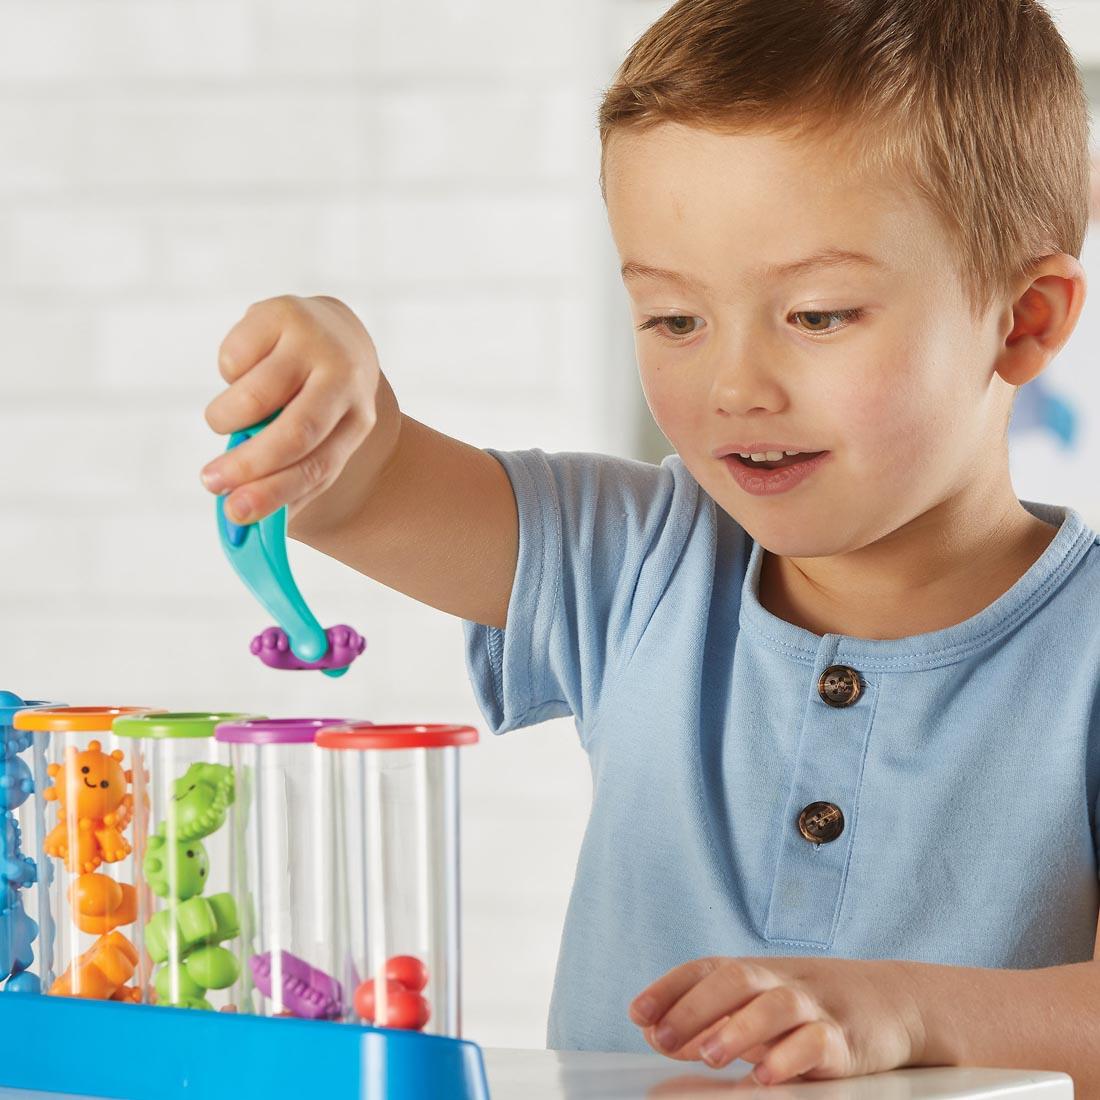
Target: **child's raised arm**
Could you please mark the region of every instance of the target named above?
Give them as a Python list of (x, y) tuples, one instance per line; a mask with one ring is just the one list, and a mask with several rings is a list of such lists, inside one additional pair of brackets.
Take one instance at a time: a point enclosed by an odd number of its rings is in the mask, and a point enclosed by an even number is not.
[(286, 504), (290, 510), (289, 534), (388, 586), (453, 615), (503, 629), (518, 555), (518, 516), (509, 478), (490, 454), (438, 432), (403, 414), (380, 367), (372, 340), (354, 313), (336, 298), (283, 296), (255, 303), (225, 337), (219, 353), (219, 370), (229, 386), (206, 409), (207, 422), (222, 435), (248, 427), (281, 408), (281, 415), (268, 428), (207, 465), (202, 479), (211, 492), (226, 493), (227, 516), (240, 523), (253, 522)]

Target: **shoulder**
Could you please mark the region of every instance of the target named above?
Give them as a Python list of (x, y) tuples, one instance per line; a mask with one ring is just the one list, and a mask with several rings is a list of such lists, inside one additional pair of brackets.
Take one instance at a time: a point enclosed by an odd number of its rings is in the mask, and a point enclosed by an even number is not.
[(529, 494), (563, 514), (644, 528), (692, 516), (701, 508), (707, 510), (712, 504), (678, 454), (667, 455), (659, 464), (595, 452), (571, 451), (547, 452), (539, 448), (509, 451), (487, 448), (488, 452), (501, 462), (509, 476), (518, 497)]

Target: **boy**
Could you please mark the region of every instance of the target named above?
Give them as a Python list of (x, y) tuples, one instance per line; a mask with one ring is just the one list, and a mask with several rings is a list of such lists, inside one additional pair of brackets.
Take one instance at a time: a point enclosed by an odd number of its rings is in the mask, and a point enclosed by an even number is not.
[(677, 452), (657, 466), (598, 455), (479, 451), (402, 415), (363, 326), (333, 298), (277, 298), (254, 305), (223, 341), (219, 365), (229, 388), (208, 407), (210, 426), (225, 434), (286, 406), (276, 423), (203, 471), (239, 523), (290, 504), (293, 535), (380, 581), (464, 620), (468, 665), (480, 706), (494, 733), (572, 713), (594, 772), (593, 803), (566, 922), (548, 1028), (551, 1047), (661, 1051), (719, 1066), (744, 1057), (760, 1081), (845, 1076), (922, 1063), (1017, 1066), (1071, 1071), (1082, 1095), (1100, 1095), (1100, 962), (1092, 962), (1096, 934), (1100, 557), (1096, 535), (1071, 507), (1018, 501), (1009, 480), (1006, 433), (1014, 390), (1039, 374), (1069, 338), (1085, 300), (1080, 254), (1088, 214), (1087, 106), (1071, 56), (1043, 8), (1026, 0), (680, 0), (632, 48), (600, 106), (604, 196), (634, 315), (641, 382), (656, 421)]

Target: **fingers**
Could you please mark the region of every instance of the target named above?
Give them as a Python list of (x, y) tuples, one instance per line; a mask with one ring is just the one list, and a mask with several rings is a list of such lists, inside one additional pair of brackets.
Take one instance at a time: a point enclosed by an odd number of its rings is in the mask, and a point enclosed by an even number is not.
[[(358, 414), (349, 409), (320, 445), (289, 466), (247, 482), (229, 493), (224, 504), (226, 515), (230, 521), (241, 525), (256, 522), (284, 505), (299, 506), (323, 492), (331, 485), (350, 456), (361, 442), (366, 433), (366, 428)], [(280, 423), (290, 410), (289, 406), (280, 418), (253, 439), (257, 440)]]
[(225, 496), (226, 516), (236, 523), (253, 523), (281, 507), (310, 500), (330, 487), (376, 420), (373, 395), (380, 374), (370, 335), (351, 311), (338, 300), (326, 297), (302, 298), (289, 295), (254, 303), (224, 339), (219, 352), (219, 369), (230, 386), (206, 408), (207, 422), (220, 434), (239, 431), (275, 416), (262, 430), (208, 463), (201, 475), (207, 490)]
[(226, 382), (232, 384), (273, 351), (282, 333), (289, 313), (293, 306), (289, 295), (256, 302), (250, 306), (241, 320), (236, 323), (223, 340), (218, 353), (218, 365), (220, 373)]
[(821, 1021), (812, 1002), (791, 985), (780, 985), (764, 991), (755, 996), (737, 1012), (733, 1013), (725, 1024), (700, 1045), (700, 1055), (707, 1064), (713, 1067), (723, 1066), (763, 1043), (771, 1042), (802, 1025)]
[(815, 1020), (785, 1036), (775, 1044), (754, 1071), (760, 1081), (781, 1083), (809, 1073), (808, 1080), (845, 1076), (846, 1045), (837, 1025), (821, 1020)]
[(655, 1028), (651, 1027), (644, 1029), (643, 1034), (646, 1040), (654, 1050), (676, 1060), (691, 1061), (697, 1061), (701, 1059), (700, 1048), (711, 1036), (719, 1032), (730, 1017), (724, 1014), (710, 1026), (706, 1028), (675, 1051), (669, 1052), (660, 1047), (654, 1036)]
[(658, 1049), (666, 1053), (676, 1051), (724, 1016), (735, 1014), (762, 991), (779, 984), (774, 976), (741, 960), (705, 958), (672, 970), (640, 996), (652, 996), (660, 1014), (653, 1016), (653, 1040)]
[(303, 357), (286, 350), (273, 353), (256, 364), (208, 405), (205, 414), (207, 422), (214, 431), (224, 435), (252, 426), (283, 407), (302, 385), (309, 373), (309, 366)]
[(639, 1026), (654, 1024), (686, 993), (726, 960), (719, 958), (701, 958), (690, 961), (672, 969), (643, 990), (631, 1003), (628, 1009), (631, 1019)]
[[(294, 465), (309, 456), (334, 429), (347, 412), (348, 397), (339, 390), (329, 387), (320, 371), (306, 377), (300, 390), (290, 396), (278, 418), (259, 432), (209, 463), (202, 472), (203, 483), (209, 491), (217, 493), (227, 492)], [(232, 394), (232, 388), (218, 400), (228, 399)], [(249, 379), (244, 379), (235, 386), (243, 386)], [(281, 392), (271, 388), (270, 393)], [(271, 411), (280, 407), (277, 403)]]
[(742, 1060), (753, 1063), (758, 1063), (763, 1060), (766, 1056), (770, 1047), (768, 1043), (760, 1043), (743, 1051), (739, 1056)]

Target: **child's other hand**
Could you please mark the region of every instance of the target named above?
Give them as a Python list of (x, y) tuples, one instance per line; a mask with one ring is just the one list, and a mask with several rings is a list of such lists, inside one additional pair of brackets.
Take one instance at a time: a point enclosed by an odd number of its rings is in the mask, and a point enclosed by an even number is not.
[(920, 1014), (897, 965), (891, 961), (770, 957), (708, 957), (677, 966), (640, 993), (630, 1005), (630, 1017), (643, 1031), (647, 1042), (659, 1052), (678, 1059), (703, 1061), (716, 1068), (740, 1058), (758, 1064), (753, 1076), (774, 1084), (801, 1076), (810, 1080), (870, 1074), (920, 1062), (924, 1030)]
[(340, 301), (324, 296), (304, 298), (287, 295), (255, 302), (222, 340), (217, 365), (228, 386), (206, 409), (206, 421), (215, 432), (226, 434), (245, 429), (283, 408), (277, 420), (263, 431), (209, 463), (202, 472), (203, 484), (214, 494), (228, 493), (225, 503), (227, 518), (240, 524), (255, 522), (286, 504), (297, 511), (331, 486), (375, 423), (375, 398), (380, 372), (373, 341), (354, 313)]

